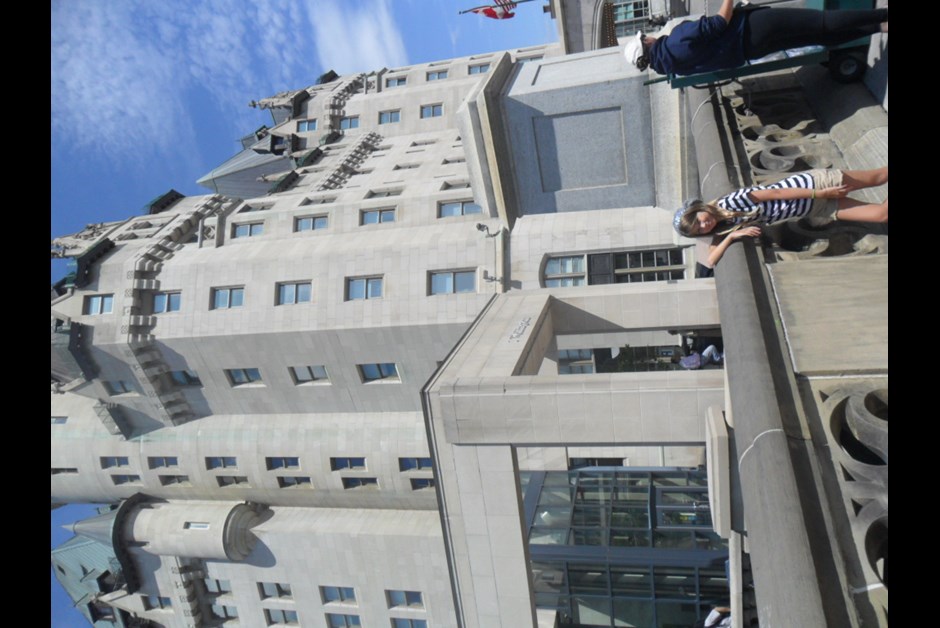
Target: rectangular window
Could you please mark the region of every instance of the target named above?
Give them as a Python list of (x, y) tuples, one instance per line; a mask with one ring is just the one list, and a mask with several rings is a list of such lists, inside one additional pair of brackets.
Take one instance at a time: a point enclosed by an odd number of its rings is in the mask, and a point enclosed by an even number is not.
[(440, 117), (443, 113), (443, 104), (431, 104), (429, 105), (422, 105), (420, 111), (420, 117), (425, 118)]
[(251, 212), (266, 211), (272, 208), (275, 205), (272, 203), (264, 204), (246, 205), (237, 213), (246, 213)]
[(414, 591), (392, 590), (386, 590), (389, 608), (412, 608), (419, 609), (424, 608), (424, 605), (421, 592)]
[(295, 385), (299, 385), (317, 383), (324, 384), (329, 382), (328, 374), (324, 365), (314, 365), (310, 366), (301, 366), (289, 367), (289, 371), (293, 380)]
[(298, 121), (297, 130), (299, 132), (317, 131), (317, 119), (309, 119), (305, 120)]
[(327, 229), (329, 220), (327, 215), (299, 217), (294, 219), (294, 232), (300, 232), (310, 230), (316, 230)]
[(544, 273), (544, 287), (560, 287), (617, 283), (677, 280), (685, 279), (685, 268), (682, 248), (671, 248), (637, 251), (626, 251), (553, 257), (548, 259)]
[(128, 475), (111, 475), (112, 482), (116, 485), (131, 484), (140, 484), (140, 475), (126, 474)]
[(299, 457), (285, 457), (266, 457), (266, 467), (268, 470), (283, 469), (300, 469)]
[(241, 223), (232, 225), (232, 237), (235, 238), (251, 237), (261, 235), (263, 234), (263, 230), (264, 222), (257, 222), (255, 223)]
[(191, 370), (179, 370), (177, 371), (170, 371), (170, 375), (175, 384), (182, 386), (202, 386), (201, 381), (195, 371)]
[(212, 309), (228, 309), (242, 306), (244, 299), (244, 287), (228, 287), (226, 288), (214, 288), (211, 290), (212, 298)]
[(181, 293), (177, 291), (175, 292), (159, 292), (154, 294), (153, 303), (153, 313), (175, 312), (180, 310), (181, 302)]
[(231, 593), (232, 589), (229, 580), (205, 579), (204, 583), (207, 591), (212, 594), (224, 594)]
[(386, 87), (395, 87), (402, 86), (406, 85), (407, 77), (392, 77), (390, 78), (386, 78), (385, 85), (386, 83)]
[(291, 585), (284, 583), (258, 583), (260, 597), (263, 599), (272, 598), (287, 599), (292, 599), (292, 594)]
[(346, 301), (381, 298), (383, 293), (383, 277), (361, 277), (359, 278), (347, 278), (346, 283)]
[(337, 200), (337, 196), (323, 196), (319, 197), (309, 197), (299, 204), (302, 206), (313, 205), (320, 204), (329, 204), (334, 202)]
[(225, 605), (217, 605), (213, 604), (211, 607), (211, 614), (217, 619), (221, 619), (238, 618), (238, 612), (236, 607)]
[(394, 222), (396, 215), (396, 208), (383, 208), (385, 209), (364, 210), (360, 212), (360, 225), (378, 224), (381, 223)]
[(366, 470), (366, 457), (330, 457), (331, 470)]
[(68, 474), (78, 474), (78, 468), (61, 468), (55, 467), (51, 469), (51, 475)]
[(148, 467), (151, 469), (177, 467), (178, 465), (178, 456), (152, 456), (148, 458)]
[(360, 620), (358, 615), (353, 615), (329, 613), (326, 616), (329, 628), (345, 628), (360, 627), (361, 625)]
[(462, 189), (469, 189), (471, 186), (469, 181), (463, 180), (454, 180), (452, 181), (446, 181), (441, 185), (441, 190)]
[(207, 470), (211, 470), (221, 468), (237, 468), (237, 458), (233, 456), (232, 457), (224, 456), (212, 456), (205, 458), (206, 468)]
[(110, 380), (102, 382), (109, 395), (120, 395), (135, 392), (131, 382), (123, 380)]
[(432, 488), (436, 485), (435, 484), (434, 479), (430, 478), (410, 478), (411, 489), (414, 491)]
[(311, 301), (312, 287), (312, 283), (308, 281), (306, 282), (286, 282), (277, 284), (277, 298), (276, 305), (307, 303)]
[(59, 425), (66, 424), (68, 417), (64, 416), (51, 416), (51, 425)]
[(210, 525), (208, 522), (190, 521), (185, 522), (183, 527), (184, 529), (201, 530), (206, 530), (210, 529)]
[(431, 470), (433, 467), (431, 457), (399, 457), (399, 467), (400, 471)]
[(303, 488), (312, 488), (311, 478), (308, 476), (278, 476), (277, 479), (279, 488), (294, 488), (298, 487)]
[(461, 157), (457, 157), (445, 158), (442, 163), (442, 165), (445, 165), (459, 163), (465, 163), (466, 160), (465, 157)]
[(129, 458), (126, 456), (104, 456), (100, 458), (101, 468), (105, 469), (117, 467), (129, 467)]
[(485, 73), (489, 71), (490, 65), (489, 63), (470, 65), (468, 68), (468, 73), (472, 75)]
[(350, 116), (348, 117), (344, 117), (340, 119), (340, 130), (346, 130), (359, 128), (359, 116)]
[(395, 188), (397, 189), (377, 190), (370, 190), (367, 194), (365, 198), (381, 198), (398, 196), (402, 194), (402, 189)]
[(517, 58), (517, 62), (522, 63), (524, 63), (537, 60), (540, 60), (544, 57), (541, 55), (536, 55), (538, 56), (523, 57), (519, 57)]
[(247, 476), (217, 476), (216, 479), (219, 487), (231, 487), (235, 486), (244, 488), (248, 488), (250, 487)]
[(356, 597), (354, 589), (350, 587), (322, 586), (321, 585), (320, 590), (322, 602), (325, 604), (335, 603), (356, 604)]
[(159, 475), (158, 477), (162, 486), (166, 486), (177, 485), (186, 486), (190, 485), (190, 481), (188, 475)]
[(482, 213), (482, 208), (477, 204), (472, 201), (458, 201), (454, 202), (443, 202), (438, 205), (438, 217), (440, 218), (467, 215)]
[(381, 124), (397, 123), (400, 122), (400, 110), (391, 110), (389, 111), (384, 111), (379, 113), (379, 118), (378, 123)]
[(378, 487), (377, 478), (366, 478), (344, 477), (342, 479), (343, 489), (377, 489)]
[(392, 618), (392, 628), (427, 628), (427, 621), (422, 619)]
[(405, 164), (398, 164), (394, 166), (393, 170), (413, 169), (417, 169), (421, 165), (418, 163), (409, 163)]
[(229, 380), (231, 386), (235, 387), (249, 385), (260, 385), (262, 381), (260, 370), (256, 368), (240, 368), (238, 369), (226, 369), (225, 373)]
[(142, 597), (145, 610), (167, 609), (171, 608), (171, 599), (168, 597), (164, 597), (153, 595), (147, 595)]
[(430, 273), (429, 284), (429, 294), (433, 295), (459, 293), (471, 293), (476, 292), (476, 271), (472, 270), (466, 271), (440, 271)]
[(267, 625), (299, 625), (298, 614), (295, 610), (264, 609)]
[(400, 382), (399, 374), (395, 363), (377, 363), (373, 364), (362, 364), (356, 365), (363, 383), (368, 383), (380, 381), (393, 382)]
[(100, 295), (86, 296), (84, 302), (84, 314), (89, 315), (94, 315), (111, 314), (113, 305), (113, 294), (104, 294)]
[(442, 80), (448, 78), (448, 70), (439, 70), (437, 71), (431, 71), (427, 72), (426, 77), (426, 81)]

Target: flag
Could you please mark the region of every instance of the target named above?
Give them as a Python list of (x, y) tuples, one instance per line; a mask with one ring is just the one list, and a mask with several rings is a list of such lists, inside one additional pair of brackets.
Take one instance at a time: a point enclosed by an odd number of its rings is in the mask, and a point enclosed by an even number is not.
[(496, 0), (498, 6), (486, 6), (478, 7), (468, 10), (472, 12), (494, 19), (506, 19), (511, 18), (515, 15), (512, 11), (516, 6), (514, 3), (503, 0)]

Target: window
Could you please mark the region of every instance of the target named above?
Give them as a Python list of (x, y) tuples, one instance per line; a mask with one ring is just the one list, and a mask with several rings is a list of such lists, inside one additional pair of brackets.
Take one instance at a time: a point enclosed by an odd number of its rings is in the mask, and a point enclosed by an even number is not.
[(330, 457), (331, 469), (333, 471), (346, 469), (353, 470), (366, 470), (366, 457)]
[(195, 371), (189, 370), (179, 370), (177, 371), (170, 371), (170, 375), (175, 384), (181, 386), (202, 386), (201, 381)]
[(427, 72), (426, 77), (426, 81), (442, 80), (448, 78), (448, 70), (439, 70), (437, 71), (431, 71)]
[(251, 212), (266, 211), (272, 208), (275, 205), (272, 203), (268, 203), (266, 204), (260, 204), (250, 205), (246, 204), (238, 213), (246, 213)]
[(471, 186), (469, 181), (463, 180), (454, 180), (452, 181), (446, 181), (441, 185), (441, 190), (460, 189), (469, 189)]
[(237, 458), (233, 456), (232, 457), (222, 456), (205, 457), (206, 469), (209, 470), (220, 468), (237, 468)]
[(537, 60), (540, 60), (544, 57), (541, 55), (536, 55), (538, 56), (520, 57), (516, 57), (518, 58), (516, 60), (520, 63), (524, 63)]
[(225, 372), (232, 387), (251, 385), (254, 384), (259, 386), (262, 381), (260, 370), (255, 368), (226, 369)]
[(433, 468), (431, 457), (399, 457), (399, 467), (400, 471), (429, 470)]
[(422, 596), (421, 592), (413, 591), (386, 590), (388, 600), (389, 608), (424, 608)]
[(208, 522), (189, 521), (185, 522), (183, 527), (184, 529), (201, 530), (206, 530), (210, 529), (210, 525)]
[(457, 201), (455, 202), (444, 202), (439, 204), (438, 211), (438, 217), (440, 218), (476, 214), (482, 213), (482, 208), (477, 204), (472, 201)]
[(613, 15), (616, 37), (631, 37), (637, 30), (647, 31), (650, 26), (648, 19), (650, 15), (648, 0), (617, 0), (613, 5)]
[(329, 613), (326, 616), (329, 628), (339, 628), (360, 627), (361, 625), (360, 620), (358, 615), (352, 615)]
[(442, 165), (445, 165), (459, 163), (465, 163), (466, 160), (465, 157), (459, 156), (457, 157), (445, 158), (442, 163)]
[(297, 131), (300, 132), (317, 131), (317, 119), (309, 119), (305, 120), (298, 121), (297, 127)]
[(214, 617), (218, 619), (238, 618), (237, 608), (233, 606), (219, 605), (211, 605), (211, 612)]
[(386, 87), (395, 87), (407, 85), (406, 84), (407, 77), (393, 77), (391, 78), (386, 78), (385, 85), (386, 83)]
[(156, 456), (154, 457), (148, 457), (148, 467), (151, 469), (178, 467), (178, 456)]
[(402, 193), (402, 189), (396, 189), (378, 190), (371, 190), (367, 193), (366, 198), (380, 198), (398, 196)]
[(300, 469), (299, 457), (266, 457), (266, 467), (268, 470), (283, 469)]
[(129, 466), (129, 458), (126, 456), (104, 456), (100, 458), (101, 468), (106, 469), (116, 467), (125, 467)]
[(335, 202), (338, 198), (335, 196), (323, 196), (319, 197), (308, 197), (299, 205), (303, 206), (319, 204), (329, 204)]
[(140, 476), (138, 475), (126, 474), (128, 475), (111, 475), (112, 482), (116, 485), (131, 484), (136, 484), (140, 483)]
[(204, 582), (207, 592), (214, 594), (224, 594), (231, 593), (232, 589), (229, 580), (205, 579)]
[(77, 474), (79, 469), (75, 468), (64, 468), (52, 467), (51, 470), (51, 475), (68, 474)]
[(361, 277), (359, 278), (347, 278), (346, 285), (346, 301), (381, 298), (383, 293), (383, 277)]
[(400, 110), (390, 110), (390, 111), (379, 112), (379, 119), (378, 123), (381, 124), (398, 123), (400, 120)]
[(356, 604), (355, 590), (351, 587), (320, 586), (321, 597), (324, 604), (335, 603)]
[(418, 147), (430, 145), (436, 143), (436, 139), (427, 139), (425, 140), (418, 140), (414, 141), (409, 145), (412, 147)]
[(685, 269), (682, 248), (672, 248), (640, 251), (628, 251), (553, 257), (547, 260), (544, 273), (544, 287), (560, 287), (617, 283), (674, 280), (685, 279)]
[(158, 292), (154, 294), (153, 303), (153, 313), (175, 312), (180, 310), (181, 300), (181, 292)]
[(405, 164), (398, 164), (394, 166), (393, 170), (411, 169), (415, 169), (421, 166), (419, 163), (409, 163)]
[(359, 128), (359, 116), (351, 116), (349, 117), (344, 117), (340, 119), (340, 130), (346, 130)]
[(422, 619), (392, 618), (392, 628), (427, 628), (427, 621)]
[(248, 478), (245, 476), (217, 476), (216, 479), (219, 487), (226, 487), (239, 486), (243, 488), (249, 488)]
[(427, 118), (438, 117), (442, 116), (443, 112), (443, 104), (432, 104), (430, 105), (421, 105), (420, 116), (422, 118)]
[(569, 349), (569, 350), (558, 350), (558, 370), (559, 374), (591, 374), (595, 373), (594, 355), (592, 349)]
[(293, 488), (297, 487), (308, 488), (312, 488), (311, 478), (308, 476), (278, 476), (277, 479), (279, 488)]
[(212, 309), (228, 309), (242, 306), (244, 298), (244, 287), (229, 287), (227, 288), (213, 288), (211, 292), (212, 294)]
[(142, 597), (145, 610), (166, 609), (171, 608), (171, 599), (168, 597), (164, 597), (153, 595), (147, 595)]
[(432, 488), (436, 485), (434, 479), (430, 478), (410, 478), (411, 490), (419, 490)]
[(475, 74), (480, 74), (488, 72), (490, 67), (490, 63), (483, 63), (485, 64), (470, 65), (468, 68), (468, 73), (472, 75)]
[(360, 225), (376, 224), (380, 223), (395, 222), (396, 208), (386, 208), (384, 209), (364, 210), (360, 212)]
[(89, 315), (111, 314), (113, 305), (113, 294), (104, 294), (102, 295), (86, 296), (84, 302), (84, 314)]
[(292, 599), (292, 592), (290, 584), (280, 583), (259, 583), (258, 585), (260, 595), (262, 599), (273, 598)]
[(109, 395), (117, 395), (130, 393), (134, 392), (133, 386), (129, 381), (121, 380), (112, 380), (108, 381), (104, 381), (103, 384)]
[(396, 364), (392, 363), (378, 363), (374, 364), (363, 364), (357, 365), (363, 383), (367, 383), (380, 381), (399, 382), (400, 378)]
[(61, 425), (66, 423), (68, 417), (64, 416), (51, 416), (51, 425)]
[(159, 475), (158, 478), (162, 486), (181, 485), (185, 486), (191, 484), (188, 475)]
[(319, 215), (317, 216), (298, 217), (294, 219), (294, 232), (300, 232), (310, 230), (315, 230), (326, 229), (328, 226), (328, 215)]
[(277, 300), (276, 305), (306, 303), (311, 301), (312, 283), (308, 281), (306, 282), (286, 282), (277, 284)]
[(328, 373), (323, 365), (315, 365), (311, 366), (303, 366), (289, 367), (289, 371), (293, 380), (295, 385), (299, 385), (317, 383), (323, 384), (329, 382)]
[(363, 489), (365, 488), (374, 489), (378, 488), (377, 478), (371, 477), (364, 478), (346, 477), (342, 477), (343, 489)]
[(476, 271), (471, 270), (467, 271), (442, 271), (430, 273), (429, 290), (429, 294), (433, 295), (457, 293), (471, 293), (476, 292)]
[(264, 222), (257, 222), (255, 223), (241, 223), (232, 225), (232, 237), (237, 238), (257, 236), (263, 234), (263, 230)]
[(264, 609), (267, 625), (295, 625), (299, 624), (298, 613), (292, 610), (268, 609)]

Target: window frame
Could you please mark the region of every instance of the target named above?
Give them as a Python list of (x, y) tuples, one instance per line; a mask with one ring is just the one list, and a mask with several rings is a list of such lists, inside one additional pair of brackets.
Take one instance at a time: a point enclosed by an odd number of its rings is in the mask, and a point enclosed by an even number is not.
[(252, 222), (247, 222), (233, 223), (231, 227), (231, 238), (234, 239), (254, 237), (260, 236), (264, 234), (264, 221), (256, 221)]
[(357, 129), (359, 128), (359, 115), (354, 115), (350, 116), (344, 116), (340, 118), (338, 128), (342, 131)]
[[(245, 286), (236, 286), (214, 287), (210, 289), (210, 310), (224, 310), (238, 308), (244, 306)], [(219, 305), (219, 295), (225, 295), (225, 304)], [(232, 298), (237, 296), (238, 303), (233, 303), (236, 299)]]
[(378, 477), (373, 477), (345, 476), (341, 478), (342, 485), (344, 490), (357, 490), (361, 489), (370, 490), (379, 490)]
[(299, 456), (266, 456), (265, 458), (266, 470), (278, 470), (282, 469), (287, 470), (300, 470), (301, 468)]
[[(348, 302), (355, 301), (361, 301), (379, 299), (383, 298), (385, 293), (384, 288), (384, 275), (372, 275), (368, 276), (363, 276), (347, 277), (345, 283), (345, 290), (344, 301)], [(351, 296), (354, 282), (363, 282), (362, 297), (355, 297)], [(378, 285), (378, 295), (371, 296), (374, 285)]]
[[(358, 614), (336, 613), (326, 613), (328, 628), (358, 628), (362, 626), (360, 618)], [(335, 618), (344, 623), (338, 623), (333, 619)]]
[[(224, 369), (225, 374), (232, 388), (258, 386), (264, 386), (263, 379), (259, 368), (252, 367), (240, 368)], [(240, 378), (244, 378), (244, 381), (240, 381)]]
[[(471, 199), (465, 199), (461, 200), (451, 200), (438, 202), (437, 219), (449, 218), (456, 218), (471, 215), (484, 214), (482, 206)], [(443, 214), (444, 206), (456, 206), (459, 204), (460, 214), (455, 213)], [(467, 211), (467, 207), (476, 207), (479, 211)]]
[[(356, 365), (362, 384), (388, 383), (401, 383), (402, 379), (397, 363), (368, 363), (366, 364), (358, 364)], [(373, 369), (378, 373), (378, 377), (371, 377), (364, 367), (368, 367), (370, 373)], [(391, 374), (386, 375), (385, 372), (390, 365), (392, 367)]]
[(205, 456), (204, 459), (205, 465), (207, 470), (224, 469), (238, 469), (237, 456)]
[[(312, 281), (295, 281), (277, 282), (275, 286), (275, 306), (290, 305), (296, 305), (312, 302)], [(292, 296), (285, 300), (286, 293), (285, 292), (288, 288), (292, 288)], [(301, 288), (306, 288), (306, 298), (301, 298)]]
[[(269, 599), (294, 599), (290, 583), (270, 582), (257, 582), (260, 599), (264, 600)], [(269, 593), (265, 588), (270, 586), (273, 593)]]
[[(359, 217), (360, 218), (359, 225), (362, 226), (392, 223), (396, 222), (397, 216), (397, 206), (395, 207), (376, 208), (366, 209), (361, 209)], [(366, 215), (376, 215), (379, 219), (375, 222), (370, 222), (366, 220)], [(391, 219), (386, 218), (390, 215)]]
[(83, 314), (92, 316), (113, 314), (114, 297), (114, 293), (101, 293), (103, 294), (87, 295), (84, 297), (83, 308)]
[(489, 72), (491, 65), (488, 61), (487, 63), (474, 64), (468, 65), (468, 75), (472, 75), (483, 74)]
[(391, 110), (380, 111), (378, 114), (378, 124), (380, 125), (400, 123), (401, 118), (401, 109), (393, 109)]
[[(423, 593), (419, 591), (405, 590), (385, 590), (386, 598), (389, 609), (426, 609), (423, 599)], [(404, 603), (400, 604), (394, 601), (400, 595)], [(410, 601), (417, 596), (417, 602)]]
[(109, 396), (116, 396), (136, 393), (136, 389), (133, 387), (133, 383), (128, 380), (101, 380)]
[(165, 468), (169, 469), (174, 468), (179, 468), (179, 461), (178, 456), (148, 456), (147, 460), (148, 462), (148, 468), (152, 470)]
[(306, 132), (317, 131), (318, 123), (316, 118), (308, 119), (302, 120), (297, 120), (297, 132)]
[[(330, 465), (331, 471), (368, 471), (367, 458), (362, 456), (341, 456), (339, 457), (330, 457)], [(354, 461), (358, 461), (361, 460), (361, 464), (354, 463)]]
[[(636, 249), (622, 249), (555, 255), (547, 255), (540, 271), (540, 287), (566, 287), (592, 285), (601, 285), (609, 283), (642, 283), (666, 281), (679, 281), (687, 278), (688, 272), (685, 251), (688, 247), (678, 246)], [(579, 258), (582, 270), (563, 272), (549, 272), (549, 268), (554, 260), (575, 260)], [(660, 264), (661, 255), (665, 255), (668, 263)], [(592, 281), (592, 279), (606, 278), (612, 281)], [(609, 270), (597, 268), (609, 265)], [(659, 279), (660, 274), (669, 275)], [(647, 261), (653, 261), (652, 265), (647, 265)], [(633, 265), (637, 260), (640, 265)], [(678, 255), (678, 263), (674, 260)]]
[[(478, 292), (477, 279), (477, 269), (455, 269), (453, 270), (448, 270), (428, 271), (427, 286), (427, 292), (428, 296), (437, 296), (451, 294), (474, 294)], [(434, 289), (435, 283), (435, 278), (449, 276), (451, 289), (447, 291), (437, 291)], [(473, 282), (472, 290), (458, 290), (458, 276), (468, 276), (472, 276)]]
[(434, 478), (415, 477), (409, 478), (410, 486), (412, 491), (418, 491), (430, 489), (434, 489), (436, 485)]
[(184, 369), (180, 370), (173, 370), (169, 371), (171, 380), (177, 385), (183, 387), (201, 387), (202, 383), (196, 371), (189, 369)]
[[(399, 471), (404, 473), (411, 472), (433, 470), (433, 461), (431, 457), (411, 456), (398, 457)], [(410, 465), (413, 460), (413, 466)]]
[[(181, 291), (177, 290), (173, 291), (158, 291), (153, 294), (152, 310), (154, 314), (179, 312), (181, 308)], [(158, 302), (162, 300), (162, 305), (158, 307)]]
[[(358, 604), (354, 587), (343, 587), (328, 585), (319, 586), (322, 603), (326, 605), (330, 604), (339, 605), (343, 604), (348, 605), (356, 605)], [(329, 599), (332, 597), (327, 594), (327, 590), (336, 590), (336, 595), (335, 599)]]
[(217, 484), (221, 488), (230, 488), (234, 487), (241, 488), (252, 488), (247, 476), (231, 475), (219, 475), (215, 476)]
[(444, 80), (448, 78), (449, 69), (445, 69), (441, 70), (430, 70), (426, 72), (426, 82)]
[[(330, 383), (329, 373), (324, 365), (304, 365), (300, 366), (289, 366), (288, 370), (293, 382), (295, 386), (314, 385), (324, 385)], [(306, 369), (306, 373), (300, 370), (301, 369)], [(319, 375), (319, 371), (322, 371), (322, 375)]]
[(283, 489), (302, 488), (313, 489), (312, 478), (309, 476), (277, 476), (278, 488)]
[(420, 104), (420, 119), (427, 119), (443, 117), (443, 102), (440, 103)]
[(129, 456), (123, 456), (115, 455), (113, 456), (100, 456), (99, 459), (100, 467), (103, 469), (118, 468), (130, 468)]
[(392, 88), (399, 87), (407, 85), (407, 75), (401, 76), (385, 77), (385, 88)]
[[(327, 229), (329, 226), (329, 214), (318, 214), (314, 215), (296, 216), (293, 222), (293, 232), (298, 233), (308, 231), (315, 231)], [(305, 226), (304, 227), (305, 221), (309, 221), (309, 227)], [(325, 223), (318, 226), (319, 221), (324, 220)]]

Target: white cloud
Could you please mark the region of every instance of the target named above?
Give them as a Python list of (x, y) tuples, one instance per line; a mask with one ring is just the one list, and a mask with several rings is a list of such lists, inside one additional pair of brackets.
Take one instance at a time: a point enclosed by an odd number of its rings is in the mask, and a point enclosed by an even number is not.
[(399, 27), (395, 22), (389, 0), (370, 0), (363, 2), (342, 2), (318, 0), (307, 0), (308, 14), (318, 57), (324, 69), (332, 69), (340, 74), (377, 70), (383, 67), (394, 67), (408, 64), (408, 57)]

